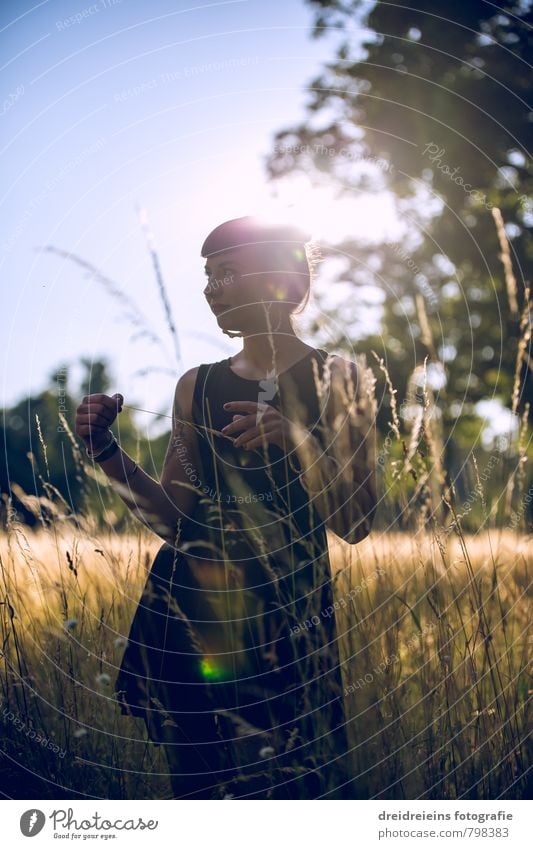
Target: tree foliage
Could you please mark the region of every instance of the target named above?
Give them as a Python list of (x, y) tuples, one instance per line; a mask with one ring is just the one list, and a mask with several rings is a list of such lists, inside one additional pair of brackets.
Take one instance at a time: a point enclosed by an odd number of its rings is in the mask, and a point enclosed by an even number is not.
[[(311, 176), (315, 185), (332, 185), (341, 198), (379, 190), (392, 191), (399, 216), (406, 226), (402, 241), (372, 244), (358, 236), (356, 221), (350, 238), (335, 246), (331, 253), (346, 256), (346, 266), (332, 280), (348, 282), (353, 286), (343, 317), (344, 326), (357, 328), (360, 349), (382, 356), (398, 391), (398, 405), (406, 398), (412, 373), (427, 355), (446, 434), (452, 429), (459, 444), (467, 444), (480, 424), (475, 404), (491, 397), (511, 408), (521, 313), (525, 305), (526, 276), (533, 250), (529, 236), (533, 221), (531, 165), (528, 152), (533, 124), (528, 100), (533, 39), (531, 2), (436, 3), (420, 0), (408, 4), (347, 2), (308, 0), (315, 13), (314, 37), (338, 37), (335, 54), (309, 86), (306, 120), (278, 132), (267, 167), (274, 182), (301, 172)], [(369, 284), (382, 291), (383, 313), (380, 333), (367, 335), (358, 320)], [(510, 246), (514, 275), (504, 275), (493, 207), (500, 208)], [(532, 392), (530, 342), (521, 360), (517, 409), (522, 411)], [(388, 412), (384, 407), (379, 419), (382, 430), (387, 427)], [(366, 170), (357, 167), (364, 161), (372, 165)]]
[[(4, 525), (8, 516), (31, 526), (46, 525), (57, 520), (75, 523), (89, 516), (102, 526), (108, 524), (119, 530), (129, 521), (130, 513), (96, 465), (86, 457), (83, 442), (74, 432), (76, 409), (83, 395), (110, 391), (112, 380), (107, 362), (82, 357), (79, 362), (85, 370), (78, 388), (71, 388), (70, 369), (65, 366), (50, 374), (47, 387), (35, 396), (26, 397), (4, 413), (1, 435), (2, 450), (0, 464), (0, 517)], [(168, 441), (168, 433), (152, 440), (141, 439), (130, 410), (124, 407), (114, 429), (124, 450), (140, 462), (144, 469), (155, 478), (159, 477)]]

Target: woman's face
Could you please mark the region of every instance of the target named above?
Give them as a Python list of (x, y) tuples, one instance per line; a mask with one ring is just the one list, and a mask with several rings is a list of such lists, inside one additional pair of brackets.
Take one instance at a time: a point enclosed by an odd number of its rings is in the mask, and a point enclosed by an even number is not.
[(289, 305), (283, 303), (287, 290), (283, 273), (269, 266), (268, 250), (250, 246), (245, 246), (226, 251), (206, 260), (205, 269), (207, 280), (204, 294), (222, 329), (241, 332), (263, 330), (267, 327), (267, 312), (277, 323), (280, 308), (288, 311)]

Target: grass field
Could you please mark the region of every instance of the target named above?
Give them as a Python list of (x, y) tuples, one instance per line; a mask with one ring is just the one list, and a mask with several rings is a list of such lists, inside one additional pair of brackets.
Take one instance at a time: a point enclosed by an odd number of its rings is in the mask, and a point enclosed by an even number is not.
[[(390, 399), (390, 429), (376, 458), (381, 477), (381, 521), (363, 542), (351, 547), (331, 535), (330, 544), (343, 675), (357, 799), (517, 799), (532, 798), (530, 718), (532, 683), (529, 655), (533, 537), (526, 532), (532, 489), (526, 490), (531, 457), (529, 405), (519, 412), (521, 364), (531, 337), (530, 288), (525, 291), (511, 407), (519, 429), (515, 441), (480, 468), (472, 445), (467, 462), (472, 489), (462, 501), (455, 489), (454, 474), (443, 468), (444, 444), (436, 402), (427, 383), (426, 362), (415, 369), (409, 417), (397, 410), (396, 393), (382, 359), (375, 357), (386, 378)], [(69, 517), (70, 504), (39, 474), (44, 496), (22, 496), (42, 524), (44, 504), (49, 526), (35, 533), (18, 523), (9, 503), (5, 534), (0, 535), (2, 757), (0, 761), (0, 793), (10, 798), (172, 798), (163, 749), (147, 741), (144, 721), (121, 715), (112, 690), (131, 623), (149, 568), (163, 540), (136, 523), (131, 535), (101, 534), (92, 511)], [(63, 416), (80, 480), (91, 472)], [(508, 290), (513, 287), (509, 249), (502, 231), (500, 242), (508, 261), (504, 267)], [(369, 370), (368, 399), (377, 404)], [(463, 531), (463, 520), (480, 532), (468, 535)], [(42, 454), (47, 471), (46, 447), (39, 427)], [(335, 763), (330, 764), (330, 785), (335, 785)], [(329, 732), (317, 724), (316, 735)]]
[[(531, 538), (508, 530), (487, 532), (474, 537), (374, 533), (352, 548), (332, 538), (330, 548), (335, 574), (337, 614), (341, 637), (344, 681), (358, 797), (390, 799), (486, 798), (523, 798), (532, 792), (528, 772), (531, 753), (527, 745), (531, 676), (527, 666), (533, 550)], [(1, 793), (11, 798), (171, 798), (163, 751), (147, 741), (143, 720), (123, 716), (114, 700), (113, 685), (131, 620), (149, 568), (161, 540), (141, 527), (134, 536), (106, 536), (55, 527), (34, 533), (14, 522), (0, 539), (2, 672), (1, 677), (2, 724)]]

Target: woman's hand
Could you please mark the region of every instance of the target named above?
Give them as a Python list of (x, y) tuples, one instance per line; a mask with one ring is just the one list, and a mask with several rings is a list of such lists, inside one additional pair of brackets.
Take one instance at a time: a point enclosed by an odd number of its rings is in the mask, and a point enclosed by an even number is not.
[(117, 393), (111, 397), (104, 394), (94, 394), (83, 397), (76, 411), (75, 430), (76, 434), (82, 438), (90, 451), (96, 451), (109, 441), (109, 429), (115, 420), (117, 415), (121, 411), (124, 400), (122, 395)]
[[(234, 421), (224, 427), (221, 432), (228, 436), (243, 431), (234, 440), (234, 446), (249, 449), (263, 446), (263, 442), (278, 445), (285, 453), (295, 448), (295, 439), (296, 429), (294, 423), (281, 414), (278, 409), (264, 402), (259, 403), (250, 401), (233, 401), (223, 404), (224, 410), (246, 413), (246, 415), (234, 415)], [(298, 426), (298, 438), (310, 434), (303, 428)]]

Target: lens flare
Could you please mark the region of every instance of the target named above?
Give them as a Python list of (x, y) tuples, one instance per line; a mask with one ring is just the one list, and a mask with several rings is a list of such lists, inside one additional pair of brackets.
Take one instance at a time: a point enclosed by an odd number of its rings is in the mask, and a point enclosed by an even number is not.
[(224, 669), (216, 664), (210, 658), (203, 658), (200, 664), (201, 673), (205, 680), (210, 681), (216, 681), (224, 678)]

